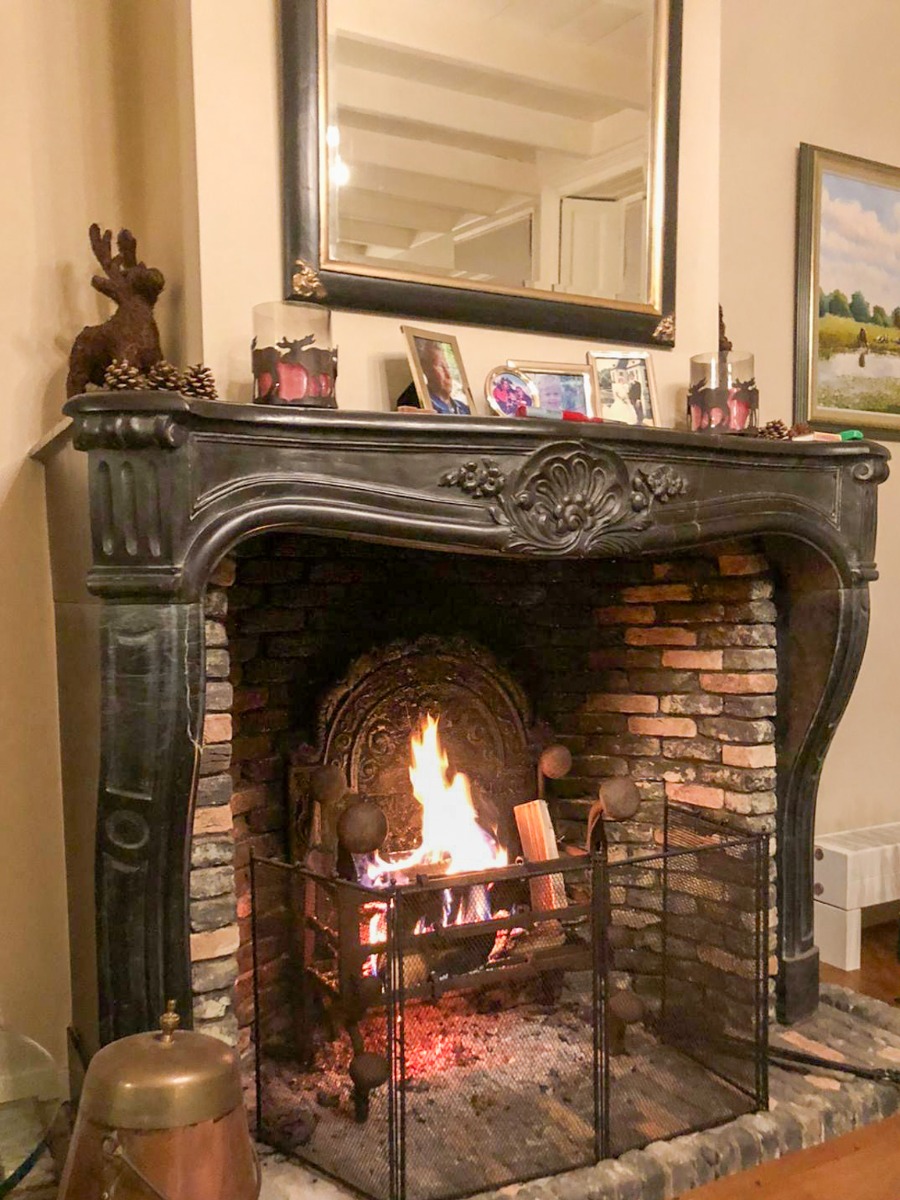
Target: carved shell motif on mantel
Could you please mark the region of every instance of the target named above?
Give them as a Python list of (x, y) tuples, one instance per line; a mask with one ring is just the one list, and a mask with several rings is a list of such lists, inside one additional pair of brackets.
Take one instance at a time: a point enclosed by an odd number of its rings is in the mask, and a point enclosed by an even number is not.
[(667, 464), (630, 472), (623, 458), (609, 449), (584, 446), (580, 443), (559, 443), (543, 448), (530, 457), (514, 475), (507, 477), (493, 459), (470, 460), (440, 476), (440, 486), (458, 488), (474, 499), (489, 499), (491, 520), (508, 530), (507, 550), (538, 554), (586, 554), (599, 552), (629, 552), (637, 547), (636, 535), (650, 526), (653, 501), (663, 504), (686, 493), (687, 480)]

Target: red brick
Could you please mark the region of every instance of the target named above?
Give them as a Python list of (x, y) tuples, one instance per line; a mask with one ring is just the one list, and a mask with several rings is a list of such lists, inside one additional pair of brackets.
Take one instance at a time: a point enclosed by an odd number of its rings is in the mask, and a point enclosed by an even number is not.
[(232, 760), (236, 763), (251, 760), (261, 760), (271, 755), (273, 746), (273, 737), (263, 734), (258, 735), (235, 737), (232, 746)]
[(664, 604), (657, 606), (660, 624), (682, 624), (722, 622), (725, 618), (725, 606), (720, 603), (706, 602), (702, 603)]
[(642, 646), (660, 645), (665, 646), (697, 646), (697, 634), (693, 630), (677, 627), (633, 627), (626, 630), (625, 639), (628, 644)]
[(722, 748), (722, 762), (726, 765), (738, 767), (756, 768), (771, 767), (776, 765), (776, 754), (775, 745), (767, 744), (749, 746), (724, 744)]
[(723, 808), (725, 796), (722, 789), (693, 784), (684, 784), (668, 782), (666, 786), (666, 792), (669, 799), (674, 801), (707, 808)]
[(626, 605), (602, 607), (595, 610), (595, 619), (600, 625), (634, 624), (648, 625), (653, 624), (655, 617), (655, 611), (652, 606)]
[(719, 650), (665, 650), (662, 655), (662, 666), (671, 668), (705, 670), (710, 671), (721, 671), (723, 662), (723, 652)]
[(699, 676), (702, 689), (710, 692), (740, 695), (753, 694), (769, 694), (775, 692), (777, 684), (776, 675), (769, 673), (723, 673), (711, 674), (703, 673)]
[(669, 562), (659, 562), (653, 564), (652, 572), (654, 580), (673, 581), (694, 581), (708, 579), (714, 572), (713, 562), (708, 559), (693, 557), (688, 559), (682, 559)]
[(190, 946), (191, 962), (197, 962), (222, 957), (229, 954), (233, 954), (238, 949), (240, 942), (239, 928), (235, 923), (223, 928), (205, 932), (190, 934)]
[(234, 691), (233, 712), (237, 714), (265, 708), (269, 698), (269, 689), (265, 687), (244, 687)]
[(654, 696), (634, 694), (598, 694), (587, 697), (583, 711), (594, 712), (656, 713), (658, 709), (658, 697)]
[(653, 736), (684, 738), (694, 738), (697, 734), (697, 726), (693, 719), (681, 717), (651, 717), (633, 716), (627, 721), (630, 733)]
[(265, 806), (269, 801), (269, 789), (264, 783), (250, 786), (245, 786), (235, 790), (232, 794), (231, 801), (232, 812), (236, 815), (244, 814), (254, 809)]
[(762, 555), (721, 555), (718, 560), (720, 574), (725, 576), (748, 575), (754, 575), (766, 572), (769, 567), (767, 559)]
[(657, 650), (641, 650), (619, 646), (590, 651), (588, 655), (589, 666), (595, 670), (622, 668), (654, 669), (660, 666), (661, 651)]
[(694, 597), (693, 590), (689, 585), (681, 583), (674, 584), (668, 583), (634, 586), (623, 588), (622, 596), (626, 603), (653, 603), (667, 601), (691, 601)]
[(232, 814), (229, 805), (198, 807), (195, 811), (193, 825), (193, 836), (202, 836), (207, 834), (230, 833), (232, 829)]
[(229, 742), (232, 737), (232, 719), (230, 713), (213, 713), (205, 716), (203, 730), (203, 744), (210, 744)]

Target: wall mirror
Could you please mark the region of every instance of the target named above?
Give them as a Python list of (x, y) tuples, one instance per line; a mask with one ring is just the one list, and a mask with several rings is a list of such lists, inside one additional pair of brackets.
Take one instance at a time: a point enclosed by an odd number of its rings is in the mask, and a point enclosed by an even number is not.
[(345, 307), (629, 342), (674, 344), (675, 243), (682, 0), (281, 0), (286, 255), (287, 295)]

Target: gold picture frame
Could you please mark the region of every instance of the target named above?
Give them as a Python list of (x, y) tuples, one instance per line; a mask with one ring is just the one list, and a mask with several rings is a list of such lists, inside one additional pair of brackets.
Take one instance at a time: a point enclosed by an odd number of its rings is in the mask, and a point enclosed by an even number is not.
[(900, 273), (889, 250), (899, 236), (895, 213), (900, 203), (900, 168), (811, 145), (801, 144), (799, 156), (796, 280), (794, 421), (827, 430), (855, 428), (876, 439), (900, 439)]
[(656, 390), (650, 351), (614, 348), (587, 352), (587, 360), (590, 367), (595, 414), (605, 420), (642, 427), (659, 427)]
[(507, 367), (529, 379), (537, 389), (538, 397), (535, 415), (548, 416), (561, 416), (566, 411), (577, 412), (586, 417), (594, 417), (593, 388), (589, 365), (537, 361), (507, 360)]
[(424, 410), (445, 415), (471, 415), (475, 412), (473, 399), (456, 337), (443, 332), (402, 325), (401, 330), (406, 337), (408, 358), (418, 398)]

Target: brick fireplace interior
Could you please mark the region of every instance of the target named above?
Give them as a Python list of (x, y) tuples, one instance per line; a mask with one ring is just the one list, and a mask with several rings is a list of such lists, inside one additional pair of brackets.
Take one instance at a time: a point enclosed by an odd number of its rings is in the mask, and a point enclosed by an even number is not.
[[(642, 797), (636, 818), (611, 830), (613, 862), (651, 849), (666, 803), (736, 831), (775, 833), (775, 727), (778, 613), (774, 575), (758, 544), (749, 539), (681, 557), (620, 560), (501, 560), (290, 533), (255, 535), (217, 565), (206, 590), (206, 712), (191, 850), (190, 929), (195, 1026), (235, 1040), (248, 1058), (253, 1014), (249, 856), (287, 857), (290, 843), (286, 778), (291, 759), (316, 761), (320, 702), (360, 656), (380, 647), (429, 635), (466, 639), (487, 650), (520, 685), (531, 704), (536, 751), (550, 740), (570, 749), (573, 767), (565, 778), (548, 782), (549, 806), (560, 842), (584, 844), (586, 815), (603, 779), (630, 778)], [(256, 913), (263, 961), (261, 1005), (283, 977), (277, 964), (287, 951), (264, 913)], [(628, 971), (652, 936), (635, 919), (614, 952), (615, 967)], [(770, 863), (769, 974), (776, 974), (775, 860)], [(728, 949), (712, 944), (695, 949), (692, 970), (717, 967)]]

